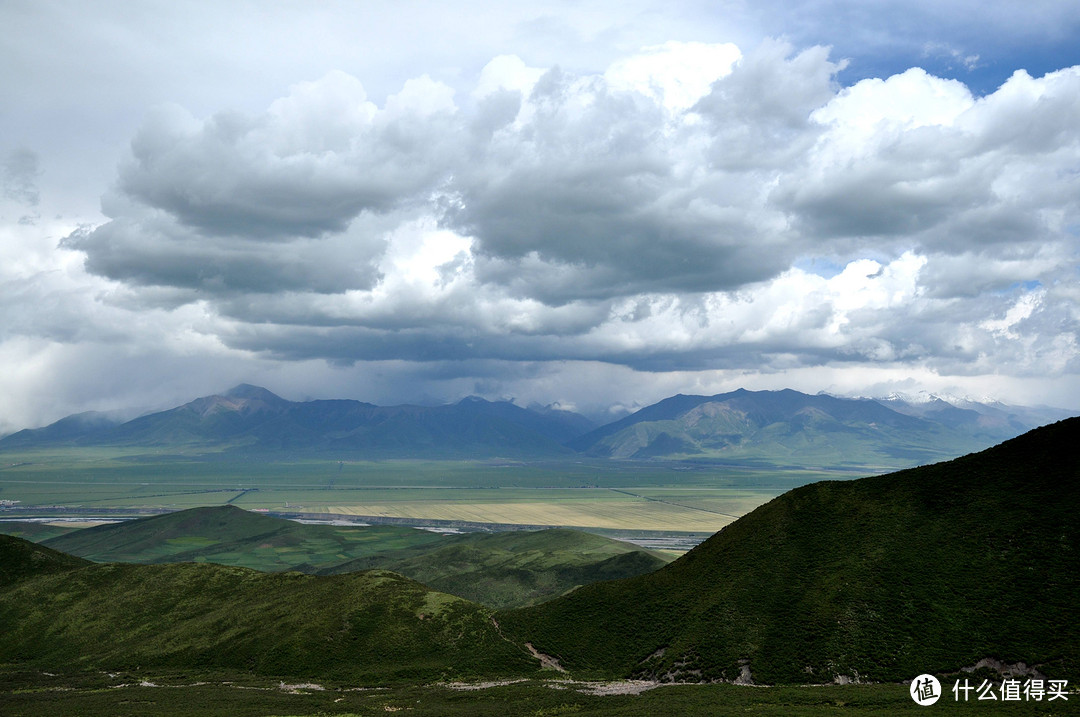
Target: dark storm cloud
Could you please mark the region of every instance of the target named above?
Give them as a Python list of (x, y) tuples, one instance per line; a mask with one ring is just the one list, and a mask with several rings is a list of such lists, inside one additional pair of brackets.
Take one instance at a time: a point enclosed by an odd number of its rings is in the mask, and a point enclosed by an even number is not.
[(245, 350), (264, 353), (278, 359), (295, 360), (323, 358), (336, 363), (350, 364), (360, 361), (401, 360), (413, 362), (458, 361), (469, 359), (537, 360), (542, 361), (560, 358), (559, 337), (498, 336), (479, 330), (463, 330), (459, 327), (424, 326), (410, 329), (387, 330), (356, 326), (335, 326), (331, 327), (247, 325), (230, 337), (230, 345)]
[(121, 169), (119, 188), (135, 200), (168, 213), (183, 224), (211, 234), (278, 239), (343, 231), (361, 211), (384, 212), (437, 182), (447, 162), (438, 141), (447, 135), (439, 117), (412, 116), (379, 121), (356, 80), (334, 74), (299, 90), (259, 118), (223, 113), (201, 124), (178, 110), (162, 111), (149, 120), (132, 142), (132, 160)]
[(325, 293), (370, 288), (379, 276), (375, 263), (385, 246), (385, 235), (401, 218), (392, 216), (399, 207), (425, 199), (441, 182), (459, 151), (450, 89), (425, 78), (411, 81), (380, 110), (368, 101), (358, 80), (334, 71), (316, 82), (302, 83), (258, 117), (223, 112), (201, 122), (177, 106), (161, 108), (151, 115), (132, 142), (132, 158), (121, 166), (117, 189), (103, 201), (103, 211), (113, 219), (93, 230), (74, 233), (63, 245), (86, 252), (89, 271), (137, 285), (182, 287), (214, 294), (303, 290)]
[[(171, 214), (184, 225), (209, 233), (271, 240), (344, 231), (351, 220), (364, 211), (382, 213), (436, 182), (443, 169), (437, 158), (441, 148), (434, 145), (446, 131), (418, 117), (382, 126), (367, 120), (362, 93), (346, 108), (306, 105), (300, 118), (293, 112), (271, 112), (259, 119), (222, 113), (191, 129), (160, 117), (150, 121), (132, 142), (133, 160), (121, 169), (120, 188), (133, 199)], [(345, 121), (339, 112), (351, 109), (353, 116)]]
[(355, 234), (346, 233), (324, 241), (302, 237), (274, 243), (272, 250), (255, 238), (209, 235), (182, 225), (164, 212), (141, 212), (115, 219), (93, 230), (79, 230), (63, 240), (62, 246), (86, 252), (86, 268), (91, 272), (137, 286), (199, 290), (205, 296), (251, 292), (302, 291), (329, 293), (372, 286), (379, 277), (373, 262), (384, 243), (377, 233), (373, 236), (361, 230), (369, 227), (363, 221)]

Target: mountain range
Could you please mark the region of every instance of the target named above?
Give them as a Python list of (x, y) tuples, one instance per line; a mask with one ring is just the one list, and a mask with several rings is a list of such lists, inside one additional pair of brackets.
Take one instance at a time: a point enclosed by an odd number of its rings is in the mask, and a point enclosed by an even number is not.
[(115, 424), (93, 416), (69, 417), (44, 428), (20, 431), (0, 440), (0, 449), (66, 445), (80, 446), (103, 445), (185, 449), (228, 450), (241, 453), (309, 453), (360, 454), (371, 457), (545, 457), (571, 454), (563, 443), (594, 426), (587, 418), (568, 412), (525, 409), (508, 402), (493, 402), (471, 397), (454, 404), (434, 407), (404, 405), (384, 407), (353, 400), (288, 401), (263, 388), (242, 384), (223, 394), (199, 398), (178, 407)]
[(894, 397), (878, 400), (803, 394), (796, 391), (738, 391), (710, 396), (676, 395), (602, 427), (570, 411), (520, 407), (509, 401), (493, 402), (473, 397), (446, 406), (380, 406), (353, 400), (288, 401), (261, 387), (243, 384), (225, 393), (197, 399), (178, 407), (121, 422), (105, 414), (76, 414), (42, 428), (19, 431), (0, 440), (0, 451), (64, 446), (119, 446), (274, 457), (300, 453), (373, 458), (564, 458), (578, 456), (637, 460), (670, 459), (877, 470), (922, 464), (978, 450), (1064, 416), (1069, 412), (1046, 408), (1023, 408), (971, 402), (951, 403), (939, 398), (915, 402)]
[(958, 456), (1010, 438), (1043, 423), (1064, 417), (1066, 412), (1026, 412), (976, 403), (962, 409), (939, 399), (929, 403), (909, 403), (896, 398), (885, 401), (805, 394), (792, 390), (751, 392), (743, 389), (713, 396), (674, 396), (571, 440), (567, 445), (586, 454), (616, 458), (640, 459), (657, 457), (837, 467), (859, 467), (915, 465)]

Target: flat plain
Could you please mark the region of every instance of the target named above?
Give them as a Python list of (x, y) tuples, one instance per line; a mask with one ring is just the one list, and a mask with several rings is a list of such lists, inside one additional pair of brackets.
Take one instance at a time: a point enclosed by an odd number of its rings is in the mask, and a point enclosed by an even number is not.
[(4, 453), (0, 460), (0, 499), (15, 501), (15, 510), (0, 511), (0, 517), (22, 517), (27, 509), (59, 515), (109, 514), (119, 510), (156, 511), (229, 504), (247, 509), (348, 517), (362, 522), (363, 517), (534, 526), (565, 526), (603, 530), (664, 531), (709, 534), (791, 488), (822, 479), (859, 477), (854, 473), (661, 461), (651, 462), (580, 460), (527, 462), (503, 460), (474, 461), (428, 460), (342, 461), (330, 459), (259, 461), (212, 454), (157, 454), (117, 448), (63, 448), (43, 452)]

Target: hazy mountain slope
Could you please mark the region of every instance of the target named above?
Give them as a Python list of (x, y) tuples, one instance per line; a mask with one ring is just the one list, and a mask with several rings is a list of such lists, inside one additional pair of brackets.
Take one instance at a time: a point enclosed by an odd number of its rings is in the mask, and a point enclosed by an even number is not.
[(746, 666), (760, 683), (830, 681), (838, 675), (893, 681), (928, 672), (954, 670), (987, 657), (1038, 665), (1046, 674), (1080, 678), (1080, 478), (1080, 460), (1074, 448), (1080, 438), (1080, 419), (1070, 419), (1029, 433), (991, 449), (945, 463), (852, 481), (816, 483), (788, 492), (737, 521), (666, 568), (639, 578), (585, 586), (566, 597), (500, 616), (502, 627), (573, 668), (616, 674), (697, 679), (735, 679)]
[(944, 424), (900, 413), (870, 399), (846, 399), (823, 395), (812, 396), (791, 390), (754, 392), (741, 390), (714, 396), (675, 396), (569, 442), (570, 447), (595, 455), (626, 459), (669, 457), (745, 461), (784, 465), (864, 468), (899, 467), (949, 458), (986, 446), (990, 439), (954, 429)]
[[(935, 397), (919, 402), (906, 401), (900, 398), (877, 399), (879, 403), (900, 413), (930, 420), (970, 434), (991, 439), (1003, 440), (1027, 431), (1039, 424), (1022, 421), (1016, 413), (979, 404), (968, 403), (963, 406), (959, 406), (939, 398)], [(1065, 416), (1059, 416), (1053, 420), (1059, 420)]]
[(1043, 406), (1012, 406), (996, 402), (981, 402), (950, 396), (944, 398), (926, 393), (913, 396), (894, 394), (888, 397), (875, 399), (880, 403), (898, 412), (934, 421), (959, 431), (997, 442), (1011, 438), (1037, 427), (1075, 416), (1077, 412)]
[(116, 425), (70, 417), (44, 428), (24, 431), (0, 440), (0, 449), (23, 449), (56, 445), (104, 445), (238, 451), (254, 454), (304, 452), (360, 454), (370, 457), (546, 457), (570, 454), (562, 444), (593, 425), (583, 417), (558, 411), (524, 409), (508, 402), (493, 402), (472, 398), (447, 406), (381, 406), (350, 400), (287, 401), (262, 388), (243, 384), (224, 394), (200, 398), (173, 409), (150, 414)]
[(124, 423), (105, 434), (94, 435), (92, 442), (98, 444), (140, 445), (173, 445), (215, 443), (226, 443), (245, 440), (259, 426), (288, 411), (291, 403), (262, 388), (242, 384), (224, 394), (199, 398), (176, 408), (146, 415)]
[[(1, 662), (45, 669), (131, 669), (135, 668), (216, 669), (372, 683), (397, 680), (424, 681), (473, 676), (507, 676), (531, 673), (537, 664), (522, 649), (501, 638), (486, 608), (434, 591), (393, 573), (376, 571), (325, 577), (288, 573), (269, 574), (236, 567), (188, 564), (156, 565), (91, 565), (57, 574), (29, 576), (0, 589)], [(20, 540), (4, 536), (0, 542), (5, 557), (15, 551), (6, 543)], [(44, 550), (25, 543), (21, 552)]]
[(303, 524), (243, 510), (234, 506), (198, 508), (85, 529), (44, 541), (48, 547), (100, 562), (141, 562), (145, 563), (212, 562), (270, 571), (294, 569), (301, 564), (324, 567), (369, 554), (414, 546), (439, 544), (442, 539), (438, 534), (400, 526), (336, 526)]
[(552, 529), (532, 532), (515, 531), (490, 534), (477, 533), (446, 537), (439, 545), (427, 545), (384, 553), (343, 563), (323, 571), (324, 575), (361, 569), (380, 568), (400, 573), (431, 587), (487, 605), (502, 608), (526, 605), (556, 596), (583, 584), (638, 575), (656, 570), (669, 562), (666, 558), (628, 543), (574, 530)]
[(123, 422), (116, 414), (91, 411), (68, 416), (45, 427), (22, 430), (5, 437), (0, 442), (8, 448), (30, 447), (42, 444), (74, 444), (100, 434), (104, 434)]

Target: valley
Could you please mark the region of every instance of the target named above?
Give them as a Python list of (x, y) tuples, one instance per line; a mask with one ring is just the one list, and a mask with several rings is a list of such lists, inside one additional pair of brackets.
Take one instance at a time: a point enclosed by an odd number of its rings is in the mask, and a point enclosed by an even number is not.
[[(572, 447), (545, 454), (456, 457), (435, 453), (372, 455), (322, 447), (291, 451), (253, 450), (269, 419), (244, 396), (273, 401), (248, 387), (238, 399), (197, 401), (206, 415), (178, 409), (188, 440), (163, 439), (144, 418), (139, 441), (103, 439), (97, 422), (92, 436), (52, 428), (41, 443), (24, 433), (0, 442), (0, 701), (6, 714), (368, 714), (407, 709), (416, 714), (654, 714), (665, 709), (722, 714), (893, 714), (915, 709), (904, 681), (925, 670), (947, 680), (966, 671), (1001, 682), (1009, 670), (1068, 682), (1080, 679), (1076, 629), (1078, 478), (1074, 446), (1080, 419), (1061, 420), (984, 450), (919, 467), (895, 449), (923, 428), (882, 405), (835, 403), (801, 395), (678, 397)], [(742, 455), (686, 454), (690, 440), (703, 441), (708, 417), (733, 446), (732, 412), (743, 414)], [(462, 434), (450, 422), (434, 432), (444, 435), (521, 435), (479, 418)], [(605, 455), (635, 445), (682, 450), (648, 458)], [(958, 432), (941, 424), (929, 432), (948, 438), (923, 452), (950, 455)], [(779, 446), (817, 443), (817, 452), (775, 450), (776, 463), (761, 457), (773, 438)], [(888, 419), (902, 432), (861, 453)], [(978, 714), (976, 707), (953, 701), (944, 712)], [(1008, 705), (1004, 713), (1029, 714), (1028, 705)], [(469, 416), (488, 409), (472, 400)], [(688, 430), (681, 442), (661, 437)], [(503, 405), (495, 414), (522, 417)]]
[(61, 447), (48, 450), (2, 453), (5, 468), (0, 469), (0, 497), (19, 502), (0, 512), (0, 520), (33, 517), (125, 517), (201, 506), (230, 505), (299, 518), (342, 519), (363, 522), (401, 522), (438, 527), (564, 526), (603, 531), (630, 531), (654, 538), (656, 533), (695, 534), (703, 538), (788, 489), (816, 480), (857, 477), (853, 471), (662, 462), (618, 462), (602, 459), (526, 461), (486, 460), (338, 460), (316, 457), (262, 461), (202, 454), (165, 456), (113, 447)]
[(1080, 715), (1080, 99), (1080, 2), (793, 0), (778, 2), (299, 0), (0, 0), (0, 698), (0, 717), (447, 717)]
[(915, 406), (896, 400), (882, 402), (780, 391), (740, 391), (714, 396), (674, 396), (600, 428), (578, 414), (470, 398), (447, 406), (380, 406), (348, 400), (288, 401), (259, 386), (241, 385), (229, 391), (120, 423), (98, 415), (81, 414), (0, 438), (0, 517), (124, 517), (203, 506), (230, 505), (298, 518), (476, 529), (561, 526), (631, 535), (650, 541), (681, 533), (678, 546), (700, 540), (788, 490), (814, 481), (855, 478), (951, 457), (988, 446), (1056, 415), (1053, 411), (973, 404), (958, 408), (941, 401)]

